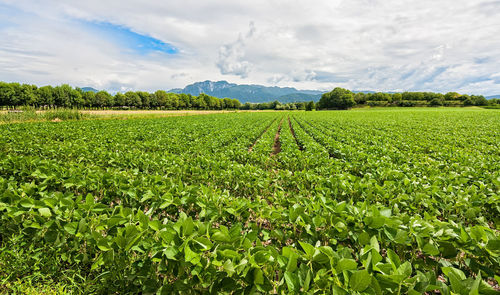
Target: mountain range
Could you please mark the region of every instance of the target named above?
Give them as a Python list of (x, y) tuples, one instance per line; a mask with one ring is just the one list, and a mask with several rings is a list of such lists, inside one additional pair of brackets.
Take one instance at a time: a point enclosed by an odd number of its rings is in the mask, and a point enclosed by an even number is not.
[[(224, 81), (219, 81), (215, 82), (207, 80), (207, 81), (190, 84), (183, 88), (175, 88), (168, 91), (174, 93), (183, 93), (197, 96), (202, 93), (220, 98), (236, 98), (242, 103), (250, 102), (255, 103), (271, 102), (276, 100), (282, 103), (313, 101), (317, 102), (325, 91), (313, 90), (298, 90), (292, 87), (280, 87), (274, 86), (270, 87), (261, 85), (241, 85)], [(98, 90), (91, 87), (82, 87), (82, 91), (90, 91), (97, 92)], [(485, 99), (500, 98), (500, 95), (489, 95)], [(374, 91), (352, 91), (355, 92), (374, 93)]]
[(259, 85), (240, 85), (223, 81), (219, 81), (215, 82), (206, 80), (208, 81), (198, 82), (188, 85), (184, 88), (178, 88), (172, 89), (168, 92), (190, 94), (196, 96), (202, 93), (220, 98), (235, 98), (244, 103), (248, 102), (255, 103), (270, 102), (276, 100), (285, 103), (303, 101), (318, 101), (324, 92), (317, 90), (300, 90), (290, 87), (279, 87), (275, 86), (271, 87)]

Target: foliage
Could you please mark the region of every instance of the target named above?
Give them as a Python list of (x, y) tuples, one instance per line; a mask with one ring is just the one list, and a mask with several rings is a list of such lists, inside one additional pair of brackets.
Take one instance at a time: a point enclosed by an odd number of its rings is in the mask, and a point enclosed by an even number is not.
[[(498, 294), (490, 284), (499, 278), (500, 155), (498, 149), (499, 112), (494, 109), (395, 109), (349, 111), (236, 113), (154, 119), (69, 121), (56, 124), (48, 123), (12, 124), (0, 126), (0, 284), (11, 291), (19, 285), (41, 286), (47, 281), (69, 293), (126, 294), (198, 294), (207, 293), (230, 294), (270, 293), (335, 294)], [(281, 145), (281, 153), (270, 156), (277, 137)]]
[(9, 111), (4, 113), (0, 113), (0, 122), (8, 123), (15, 122), (36, 121), (57, 120), (55, 121), (64, 120), (80, 120), (88, 117), (77, 110), (71, 109), (52, 109), (44, 111), (38, 111), (31, 107), (22, 107), (18, 110), (14, 111)]
[(239, 100), (226, 98), (222, 99), (216, 98), (205, 94), (201, 94), (197, 97), (184, 94), (167, 93), (161, 90), (151, 93), (140, 91), (135, 92), (131, 91), (124, 93), (126, 94), (119, 93), (112, 95), (105, 91), (100, 91), (96, 93), (89, 91), (84, 91), (79, 88), (73, 88), (66, 84), (54, 87), (50, 86), (45, 86), (38, 88), (34, 85), (0, 82), (0, 106), (14, 107), (25, 106), (52, 108), (56, 107), (71, 108), (126, 108), (149, 109), (200, 109), (204, 110), (237, 109), (241, 106)]
[(353, 93), (349, 90), (337, 87), (330, 92), (323, 94), (321, 98), (318, 103), (318, 109), (348, 109), (352, 107), (356, 104)]
[(311, 111), (315, 108), (315, 104), (314, 101), (311, 101), (307, 103), (305, 107), (306, 112), (307, 111)]

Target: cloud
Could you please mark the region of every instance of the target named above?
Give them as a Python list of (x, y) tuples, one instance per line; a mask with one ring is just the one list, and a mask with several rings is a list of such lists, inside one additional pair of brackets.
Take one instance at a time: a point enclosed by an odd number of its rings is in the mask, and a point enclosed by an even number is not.
[(312, 5), (305, 0), (205, 1), (186, 0), (156, 1), (152, 0), (68, 1), (0, 0), (0, 80), (34, 83), (39, 85), (69, 83), (76, 86), (86, 86), (117, 91), (121, 89), (153, 90), (180, 87), (192, 82), (208, 80), (229, 80), (234, 83), (292, 86), (301, 89), (330, 89), (337, 86), (353, 89), (385, 91), (402, 91), (406, 90), (474, 92), (487, 95), (500, 93), (498, 70), (500, 66), (500, 20), (495, 13), (500, 5), (500, 1), (484, 0), (403, 1), (391, 0), (318, 0)]
[(250, 22), (249, 29), (244, 38), (240, 32), (238, 39), (235, 42), (221, 46), (219, 50), (219, 55), (218, 60), (216, 64), (220, 70), (221, 74), (226, 75), (230, 74), (239, 76), (242, 78), (247, 78), (253, 64), (243, 59), (245, 58), (245, 40), (249, 39), (254, 35), (255, 31), (255, 27), (253, 22)]

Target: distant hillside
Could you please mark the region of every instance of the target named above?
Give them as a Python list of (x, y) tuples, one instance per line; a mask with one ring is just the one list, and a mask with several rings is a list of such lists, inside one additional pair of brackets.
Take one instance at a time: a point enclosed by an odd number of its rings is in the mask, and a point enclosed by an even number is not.
[(278, 97), (279, 98), (276, 99), (282, 103), (301, 102), (312, 101), (316, 102), (320, 99), (322, 94), (315, 94), (295, 93), (291, 93), (293, 94), (289, 94)]
[(91, 87), (82, 87), (81, 89), (85, 92), (98, 92), (98, 90)]
[(196, 96), (202, 93), (220, 98), (228, 97), (237, 99), (243, 103), (250, 102), (254, 103), (269, 102), (277, 100), (283, 103), (301, 101), (308, 101), (312, 100), (317, 101), (323, 92), (315, 90), (300, 90), (290, 87), (270, 87), (259, 85), (240, 85), (223, 81), (213, 82), (208, 80), (203, 82), (197, 82), (189, 85), (182, 89), (178, 88), (169, 90), (169, 92), (190, 94)]
[(491, 99), (496, 98), (500, 99), (500, 94), (498, 95), (485, 96), (486, 99)]

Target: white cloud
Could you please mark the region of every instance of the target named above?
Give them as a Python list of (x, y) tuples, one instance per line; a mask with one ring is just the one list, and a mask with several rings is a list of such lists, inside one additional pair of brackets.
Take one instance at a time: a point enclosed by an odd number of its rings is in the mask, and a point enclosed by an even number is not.
[[(419, 90), (472, 92), (486, 94), (500, 94), (500, 80), (498, 76), (500, 65), (500, 19), (497, 13), (500, 1), (432, 0), (413, 1), (379, 0), (326, 0), (320, 1), (286, 0), (225, 1), (219, 0), (123, 1), (73, 1), (51, 0), (41, 2), (32, 0), (0, 0), (0, 80), (27, 82), (41, 84), (57, 84), (65, 82), (80, 86), (91, 86), (113, 90), (128, 89), (152, 90), (180, 87), (196, 81), (222, 79), (237, 83), (248, 83), (297, 87), (304, 89), (328, 89), (337, 85), (354, 89), (387, 91), (398, 90)], [(180, 51), (173, 55), (157, 53), (138, 55), (128, 52), (112, 41), (95, 34), (82, 25), (81, 21), (98, 21), (124, 26), (139, 34), (147, 35), (172, 45)]]
[(220, 71), (224, 75), (231, 74), (239, 76), (242, 78), (247, 78), (250, 71), (252, 67), (252, 64), (245, 60), (245, 41), (251, 38), (255, 32), (255, 27), (253, 22), (251, 22), (248, 31), (244, 37), (240, 33), (238, 38), (235, 42), (221, 46), (219, 50), (219, 55), (218, 60), (216, 64)]

